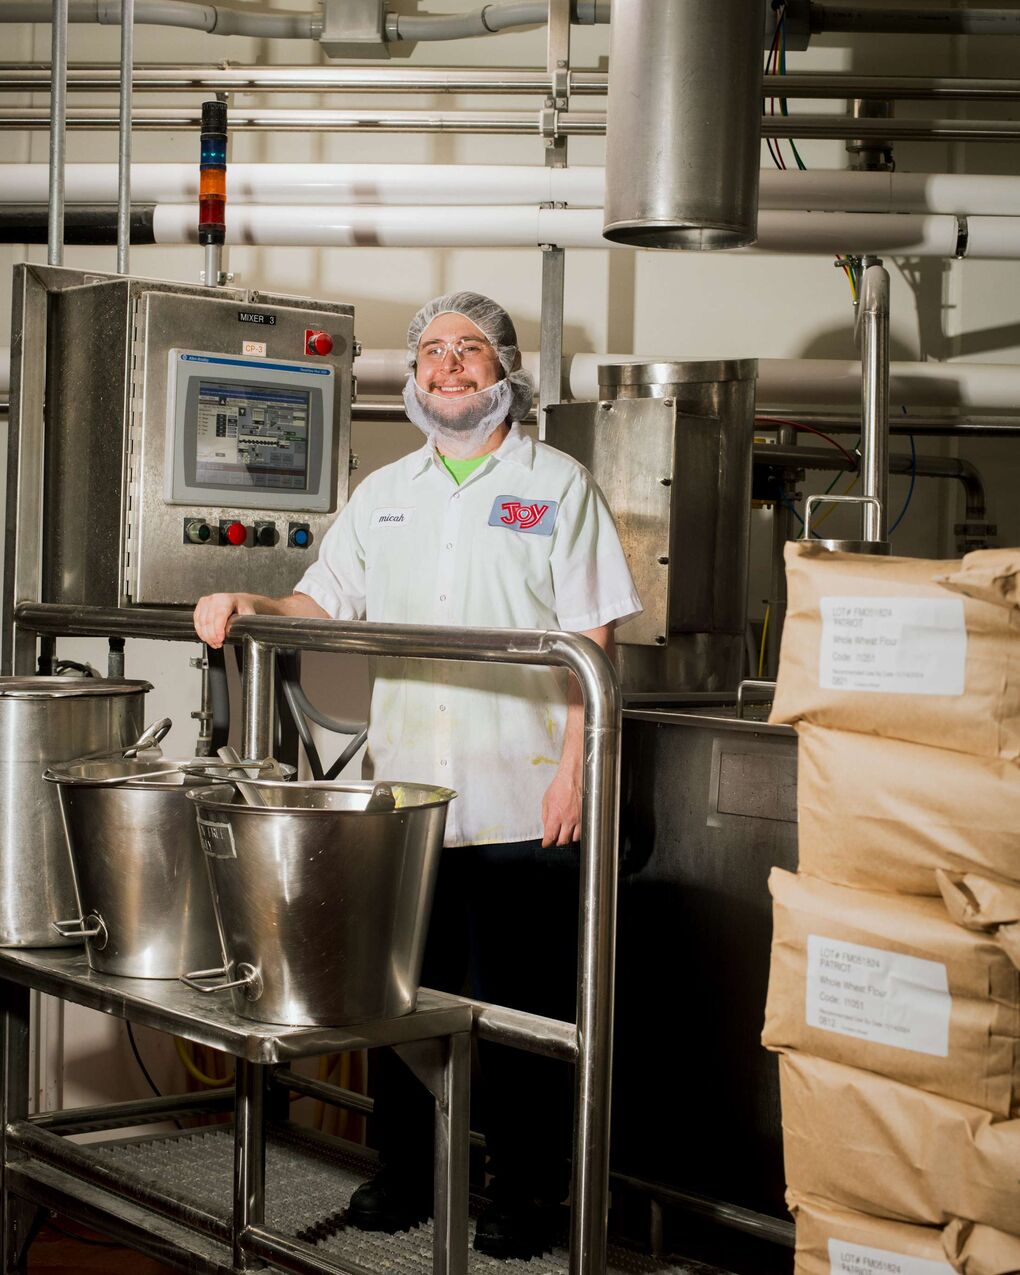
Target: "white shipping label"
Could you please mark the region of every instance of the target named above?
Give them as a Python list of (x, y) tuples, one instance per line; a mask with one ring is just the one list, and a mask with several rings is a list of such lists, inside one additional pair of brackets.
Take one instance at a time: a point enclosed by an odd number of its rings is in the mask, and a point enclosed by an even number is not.
[(911, 1256), (830, 1238), (828, 1244), (830, 1275), (934, 1275), (954, 1275), (953, 1267), (946, 1262)]
[(818, 682), (823, 689), (956, 696), (964, 693), (967, 642), (963, 598), (823, 597), (820, 601), (822, 624)]
[(881, 1044), (941, 1057), (947, 1057), (952, 1001), (945, 964), (810, 933), (807, 944), (806, 1021), (812, 1027)]
[(911, 1256), (830, 1238), (828, 1242), (829, 1261), (831, 1275), (919, 1275), (954, 1275), (953, 1267), (945, 1262)]

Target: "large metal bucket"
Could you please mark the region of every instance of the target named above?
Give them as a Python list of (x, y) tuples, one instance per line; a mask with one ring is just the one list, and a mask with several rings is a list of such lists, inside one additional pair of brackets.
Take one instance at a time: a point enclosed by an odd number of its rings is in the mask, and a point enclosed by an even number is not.
[(90, 967), (99, 972), (121, 976), (163, 979), (178, 978), (188, 970), (220, 962), (222, 957), (206, 867), (191, 805), (185, 800), (186, 790), (209, 784), (209, 775), (189, 774), (178, 768), (189, 764), (151, 755), (145, 758), (82, 759), (47, 771), (45, 777), (59, 788), (78, 899), (54, 926), (63, 937), (85, 942)]
[[(226, 963), (224, 969), (197, 971), (186, 982), (204, 992), (230, 989), (237, 1014), (256, 1021), (290, 1025), (333, 1026), (401, 1016), (415, 1007), (423, 952), (451, 790), (421, 784), (392, 784), (397, 808), (373, 814), (364, 810), (374, 785), (366, 783), (257, 783), (269, 803), (266, 807), (253, 806), (221, 786), (190, 791), (208, 863)], [(209, 986), (207, 980), (222, 973), (227, 981)]]
[(41, 778), (45, 767), (88, 754), (107, 753), (132, 743), (142, 729), (145, 693), (152, 688), (149, 682), (68, 677), (4, 677), (0, 679), (0, 947), (30, 947), (63, 945), (81, 940), (59, 938), (50, 926), (54, 920), (72, 915), (77, 903), (56, 791)]

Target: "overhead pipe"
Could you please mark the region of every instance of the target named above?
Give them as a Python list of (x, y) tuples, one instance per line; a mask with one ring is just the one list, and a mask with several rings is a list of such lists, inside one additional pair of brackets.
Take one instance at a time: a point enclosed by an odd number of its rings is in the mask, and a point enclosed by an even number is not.
[[(135, 88), (140, 91), (179, 92), (236, 92), (493, 94), (549, 96), (553, 85), (546, 69), (433, 67), (307, 66), (290, 65), (252, 66), (228, 62), (218, 65), (142, 64), (136, 67)], [(829, 72), (806, 72), (763, 76), (762, 95), (794, 99), (844, 99), (1020, 102), (1020, 79), (924, 76), (876, 76)], [(0, 64), (0, 91), (27, 92), (46, 90), (50, 76), (50, 65), (43, 63)], [(118, 86), (118, 65), (92, 62), (69, 67), (68, 90), (93, 92), (114, 91)], [(570, 97), (605, 96), (608, 86), (607, 72), (570, 69), (566, 74)]]
[[(131, 236), (131, 180), (132, 136), (131, 123), (133, 99), (133, 64), (134, 0), (121, 0), (120, 95), (118, 153), (117, 252), (117, 273), (124, 275), (128, 274)], [(65, 164), (65, 189), (66, 193), (66, 168)]]
[[(531, 165), (325, 164), (232, 164), (227, 177), (228, 199), (237, 204), (422, 205), (498, 205), (565, 204), (573, 208), (601, 208), (604, 200), (604, 169), (598, 165), (559, 168)], [(876, 172), (838, 170), (788, 171), (761, 170), (758, 206), (764, 210), (1014, 216), (1020, 207), (1020, 177), (1003, 175)], [(132, 164), (132, 189), (137, 203), (166, 204), (194, 202), (198, 196), (198, 177), (192, 164)], [(69, 204), (99, 205), (110, 201), (116, 193), (117, 168), (110, 164), (70, 164), (65, 166), (65, 198)], [(0, 164), (0, 204), (35, 204), (47, 202), (45, 164)]]
[[(965, 495), (965, 516), (968, 521), (985, 521), (987, 511), (984, 484), (980, 473), (975, 466), (965, 459), (959, 458), (897, 452), (888, 456), (890, 474), (951, 479), (960, 482)], [(839, 452), (798, 446), (792, 447), (763, 443), (755, 445), (753, 455), (754, 465), (810, 470), (855, 471), (857, 466)]]
[[(555, 244), (563, 248), (605, 248), (600, 209), (528, 207), (342, 207), (307, 205), (234, 205), (227, 242), (247, 245), (341, 247), (526, 247)], [(794, 255), (856, 253), (933, 258), (1020, 259), (1020, 218), (962, 218), (950, 216), (768, 212), (760, 214), (758, 241), (752, 251)], [(157, 205), (153, 212), (153, 235), (155, 243), (178, 244), (195, 242), (195, 229), (184, 205)]]
[[(324, 21), (320, 10), (307, 13), (259, 10), (250, 7), (236, 8), (222, 4), (195, 3), (190, 0), (136, 0), (134, 19), (136, 23), (184, 28), (216, 34), (282, 39), (319, 39)], [(121, 25), (121, 0), (67, 0), (69, 22)], [(0, 22), (47, 23), (51, 20), (51, 0), (5, 0), (0, 13)]]
[(830, 32), (853, 33), (886, 33), (944, 35), (1020, 35), (1020, 9), (997, 7), (963, 7), (948, 4), (934, 5), (930, 3), (888, 4), (886, 0), (858, 0), (851, 4), (840, 4), (827, 0), (811, 0), (808, 8), (811, 35)]
[[(606, 113), (567, 110), (539, 111), (458, 111), (377, 109), (267, 108), (236, 106), (231, 109), (231, 127), (244, 131), (443, 133), (524, 136), (603, 136), (606, 132)], [(759, 124), (761, 138), (878, 139), (942, 142), (958, 141), (1009, 142), (1020, 140), (1020, 122), (1009, 120), (852, 119), (844, 116), (795, 114), (760, 117)], [(185, 107), (139, 107), (134, 111), (133, 128), (151, 131), (175, 131), (194, 127), (200, 118), (199, 108)], [(103, 106), (81, 106), (68, 113), (67, 126), (82, 130), (102, 131), (118, 127), (117, 109)], [(49, 110), (43, 107), (0, 108), (0, 125), (27, 131), (49, 128)], [(733, 182), (729, 177), (724, 184), (730, 190)]]
[[(1020, 365), (958, 362), (890, 363), (890, 397), (896, 410), (891, 422), (892, 433), (1000, 435), (1020, 434)], [(859, 413), (849, 414), (847, 409), (860, 406), (861, 367), (859, 362), (821, 359), (760, 358), (756, 389), (759, 411), (796, 410), (798, 421), (835, 433), (859, 432)], [(675, 354), (605, 353), (572, 354), (563, 360), (563, 397), (590, 401), (598, 397), (597, 366), (608, 363), (669, 361)], [(355, 362), (360, 395), (367, 398), (401, 394), (407, 373), (405, 349), (365, 349)], [(10, 387), (10, 347), (0, 347), (0, 394), (6, 395)], [(537, 382), (540, 369), (538, 352), (522, 352), (522, 363)], [(918, 418), (917, 413), (953, 413), (942, 417), (931, 415)], [(841, 408), (846, 414), (834, 417), (831, 410)]]

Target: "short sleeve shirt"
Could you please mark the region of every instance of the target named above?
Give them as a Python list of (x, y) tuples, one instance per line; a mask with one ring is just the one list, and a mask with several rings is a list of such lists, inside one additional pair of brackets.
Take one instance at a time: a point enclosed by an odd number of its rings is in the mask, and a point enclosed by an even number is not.
[[(335, 619), (430, 625), (585, 631), (638, 614), (641, 607), (606, 500), (587, 471), (572, 458), (530, 438), (515, 425), (498, 449), (458, 487), (430, 444), (367, 477), (324, 537), (319, 556), (296, 586)], [(542, 835), (541, 803), (561, 758), (566, 717), (566, 672), (532, 666), (382, 658), (371, 661), (373, 683), (366, 776), (395, 781), (436, 783), (458, 791), (448, 815), (446, 845), (529, 841)]]

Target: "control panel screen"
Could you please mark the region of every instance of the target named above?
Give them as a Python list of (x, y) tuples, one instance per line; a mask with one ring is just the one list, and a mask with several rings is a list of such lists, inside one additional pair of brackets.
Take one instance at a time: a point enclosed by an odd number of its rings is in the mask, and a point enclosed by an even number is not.
[(334, 391), (335, 369), (327, 362), (298, 362), (172, 348), (169, 352), (165, 476), (164, 490), (167, 502), (203, 507), (251, 508), (271, 511), (324, 512), (332, 508), (336, 488)]
[(310, 416), (310, 391), (268, 387), (202, 379), (198, 385), (195, 438), (195, 484), (283, 491), (303, 491), (307, 490)]

